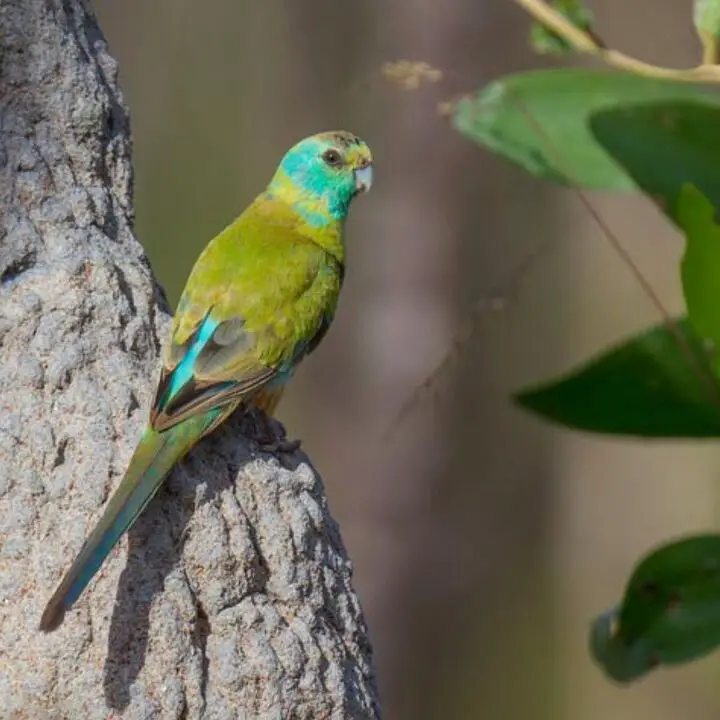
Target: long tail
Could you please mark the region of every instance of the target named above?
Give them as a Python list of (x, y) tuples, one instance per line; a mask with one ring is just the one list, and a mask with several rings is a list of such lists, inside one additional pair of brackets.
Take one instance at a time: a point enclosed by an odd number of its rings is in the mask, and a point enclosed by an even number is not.
[(219, 424), (219, 411), (212, 411), (202, 416), (193, 417), (162, 433), (147, 428), (132, 458), (126, 474), (108, 503), (101, 518), (85, 542), (74, 562), (45, 608), (40, 624), (40, 630), (47, 632), (55, 630), (62, 622), (66, 612), (74, 604), (120, 538), (132, 525), (150, 501), (175, 463), (184, 456), (201, 437)]

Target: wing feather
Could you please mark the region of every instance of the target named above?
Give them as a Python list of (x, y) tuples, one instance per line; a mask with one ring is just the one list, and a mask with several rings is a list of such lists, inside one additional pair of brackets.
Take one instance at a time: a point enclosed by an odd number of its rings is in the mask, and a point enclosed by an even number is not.
[(151, 412), (151, 424), (158, 431), (166, 430), (191, 416), (232, 403), (242, 403), (271, 382), (273, 386), (289, 378), (295, 364), (315, 347), (329, 325), (342, 281), (342, 268), (323, 249), (286, 227), (274, 228), (274, 237), (270, 242), (242, 217), (211, 242), (198, 260), (187, 284), (174, 319), (170, 343), (166, 349), (164, 365)]

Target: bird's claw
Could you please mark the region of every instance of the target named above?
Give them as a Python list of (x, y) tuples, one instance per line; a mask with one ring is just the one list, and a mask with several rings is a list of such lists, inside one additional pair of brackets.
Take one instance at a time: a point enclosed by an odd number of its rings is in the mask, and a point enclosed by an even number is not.
[(269, 418), (263, 413), (256, 418), (256, 433), (254, 439), (260, 451), (275, 454), (291, 454), (300, 448), (302, 442), (298, 439), (290, 440), (287, 438), (284, 426), (278, 421), (273, 418)]
[(258, 441), (258, 446), (261, 451), (273, 454), (292, 454), (301, 447), (301, 440), (276, 439), (278, 440), (266, 441)]

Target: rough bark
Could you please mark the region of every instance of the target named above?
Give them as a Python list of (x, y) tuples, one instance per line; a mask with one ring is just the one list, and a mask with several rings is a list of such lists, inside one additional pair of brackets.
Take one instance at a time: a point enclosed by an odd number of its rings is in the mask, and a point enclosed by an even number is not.
[(321, 480), (301, 454), (286, 468), (244, 438), (241, 417), (207, 440), (180, 465), (57, 632), (45, 636), (37, 630), (42, 607), (121, 476), (144, 423), (157, 372), (157, 358), (169, 319), (166, 304), (132, 230), (132, 183), (128, 116), (117, 85), (117, 69), (87, 3), (82, 0), (0, 0), (0, 718), (379, 718), (370, 646), (361, 610), (351, 584), (351, 566), (328, 508)]

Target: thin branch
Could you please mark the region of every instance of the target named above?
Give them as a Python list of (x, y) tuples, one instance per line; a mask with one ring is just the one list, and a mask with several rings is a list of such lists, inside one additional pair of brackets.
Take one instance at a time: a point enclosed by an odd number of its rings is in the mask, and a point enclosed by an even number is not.
[(698, 29), (697, 33), (702, 45), (703, 51), (703, 63), (706, 65), (718, 65), (720, 62), (720, 45), (715, 34)]
[(576, 51), (597, 57), (609, 65), (618, 69), (649, 77), (699, 83), (720, 83), (720, 67), (714, 64), (715, 49), (711, 54), (706, 45), (706, 50), (703, 64), (687, 69), (676, 69), (653, 65), (618, 51), (604, 48), (591, 34), (577, 27), (562, 14), (542, 0), (512, 0), (526, 11), (536, 20), (568, 42)]

